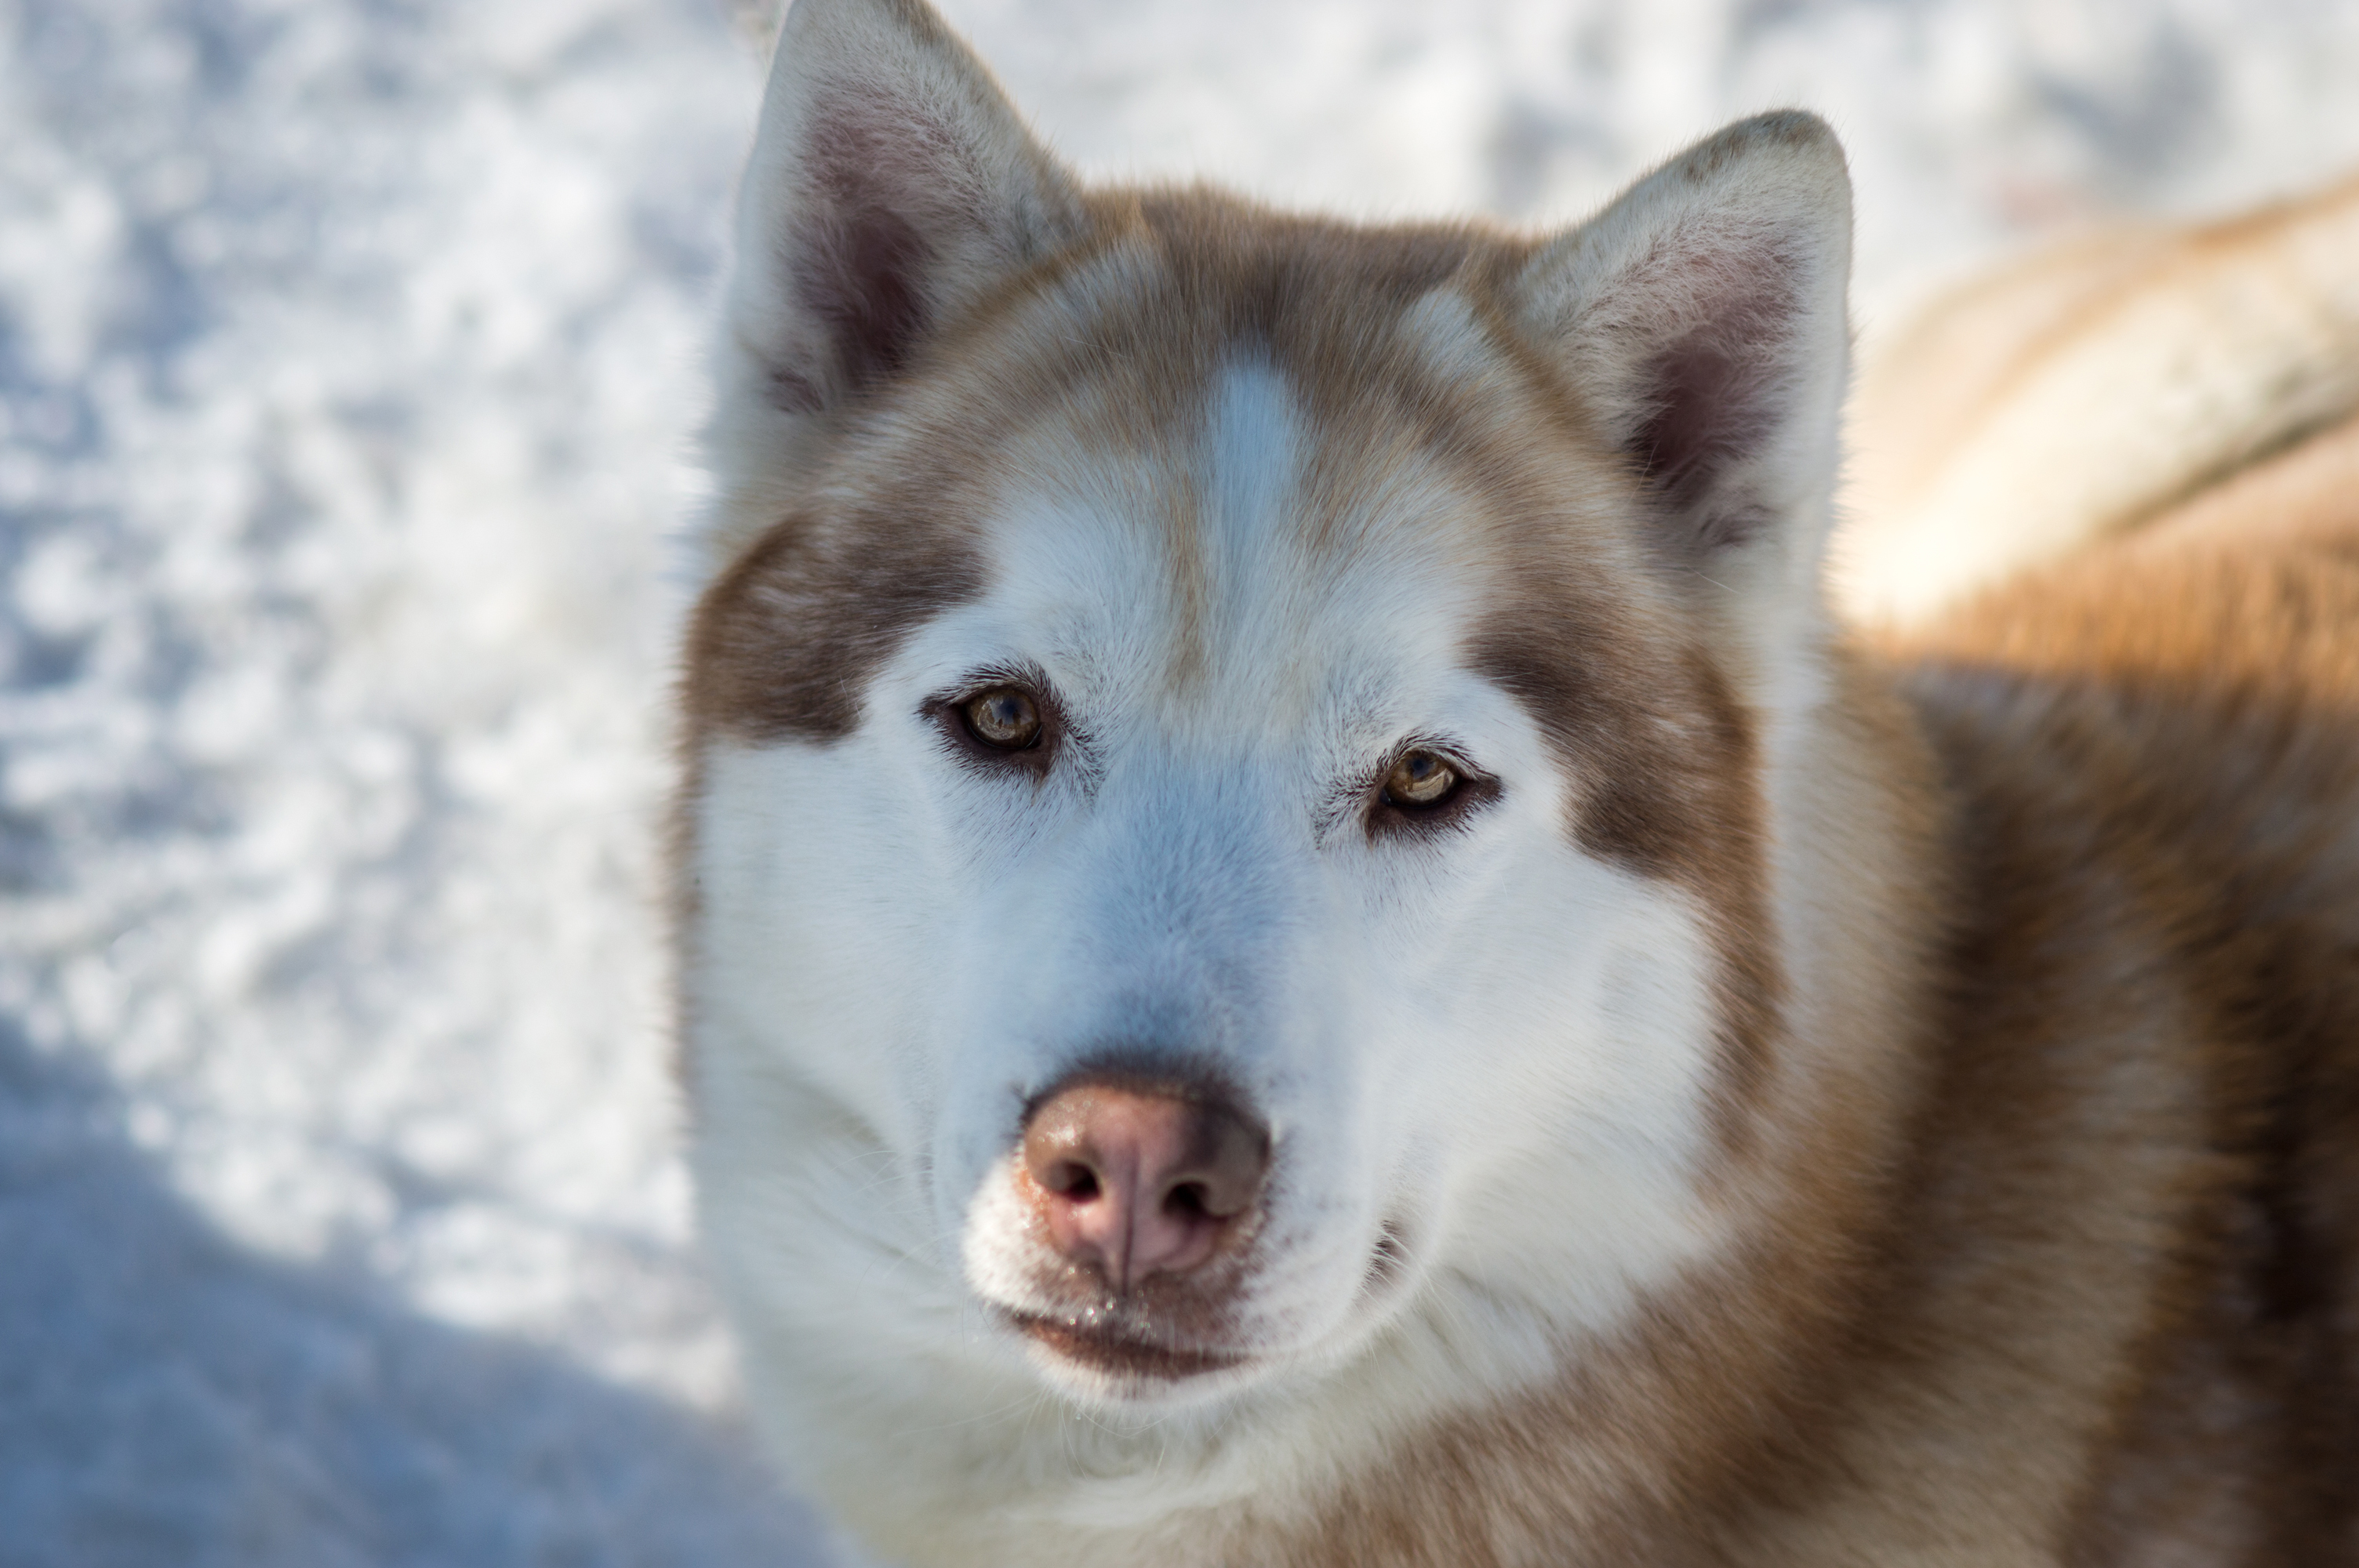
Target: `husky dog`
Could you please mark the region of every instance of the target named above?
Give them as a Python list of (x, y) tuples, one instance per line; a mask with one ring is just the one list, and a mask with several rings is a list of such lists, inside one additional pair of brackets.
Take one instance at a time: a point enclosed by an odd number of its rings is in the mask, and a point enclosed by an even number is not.
[(985, 71), (919, 0), (799, 0), (788, 19), (743, 193), (712, 428), (707, 578), (686, 638), (677, 860), (681, 1016), (702, 1227), (739, 1330), (752, 1407), (783, 1464), (869, 1555), (911, 1565), (2347, 1564), (2359, 1547), (2359, 505), (2316, 508), (2299, 525), (2147, 528), (2044, 566), (1946, 620), (1870, 644), (1836, 629), (1821, 590), (1846, 378), (1849, 182), (1833, 136), (1803, 113), (1744, 121), (1677, 157), (1577, 229), (1529, 237), (1475, 223), (1366, 227), (1273, 211), (1208, 189), (1087, 189), (1032, 140)]

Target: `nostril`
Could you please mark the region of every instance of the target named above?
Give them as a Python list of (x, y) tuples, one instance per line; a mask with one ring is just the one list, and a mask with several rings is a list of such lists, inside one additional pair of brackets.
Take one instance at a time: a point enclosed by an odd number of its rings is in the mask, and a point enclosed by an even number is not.
[(1073, 1161), (1061, 1161), (1051, 1166), (1043, 1184), (1052, 1193), (1075, 1202), (1088, 1202), (1101, 1195), (1101, 1186), (1097, 1173), (1086, 1164)]
[(1176, 1217), (1189, 1219), (1210, 1218), (1207, 1190), (1201, 1183), (1187, 1182), (1174, 1186), (1165, 1196), (1162, 1206), (1165, 1212)]

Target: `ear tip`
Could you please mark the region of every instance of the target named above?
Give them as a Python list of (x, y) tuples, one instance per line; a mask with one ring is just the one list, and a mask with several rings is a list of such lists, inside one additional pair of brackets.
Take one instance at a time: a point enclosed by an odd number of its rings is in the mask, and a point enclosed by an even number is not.
[(1722, 134), (1740, 134), (1761, 141), (1785, 145), (1797, 150), (1841, 155), (1841, 144), (1832, 125), (1815, 112), (1797, 107), (1767, 112), (1735, 122)]
[(854, 38), (899, 36), (922, 44), (938, 44), (948, 36), (947, 26), (926, 0), (788, 0), (777, 28), (777, 45), (773, 62), (789, 61), (795, 49), (810, 48), (821, 40), (842, 33)]
[(1797, 108), (1769, 112), (1736, 121), (1699, 143), (1674, 163), (1686, 167), (1691, 178), (1705, 180), (1726, 176), (1742, 166), (1745, 180), (1758, 181), (1771, 169), (1782, 174), (1786, 182), (1815, 186), (1848, 205), (1850, 187), (1847, 157), (1839, 137), (1826, 119), (1810, 111)]
[(780, 88), (806, 73), (814, 56), (821, 54), (855, 15), (868, 6), (861, 0), (787, 0), (774, 29), (770, 68), (771, 91), (766, 97), (765, 108), (781, 98)]
[(1853, 210), (1853, 192), (1846, 157), (1838, 136), (1823, 118), (1806, 110), (1789, 109), (1759, 114), (1732, 123), (1670, 158), (1627, 193), (1652, 209), (1694, 207), (1751, 212), (1786, 229), (1797, 225), (1826, 234), (1848, 233)]

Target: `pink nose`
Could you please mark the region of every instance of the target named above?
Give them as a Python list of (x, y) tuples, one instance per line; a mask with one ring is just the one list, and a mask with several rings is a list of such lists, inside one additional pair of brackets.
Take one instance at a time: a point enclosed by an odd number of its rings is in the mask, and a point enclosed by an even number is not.
[(1087, 1081), (1059, 1092), (1034, 1108), (1020, 1149), (1051, 1243), (1064, 1257), (1097, 1266), (1118, 1293), (1154, 1275), (1181, 1275), (1202, 1265), (1257, 1204), (1267, 1167), (1267, 1136), (1226, 1105)]

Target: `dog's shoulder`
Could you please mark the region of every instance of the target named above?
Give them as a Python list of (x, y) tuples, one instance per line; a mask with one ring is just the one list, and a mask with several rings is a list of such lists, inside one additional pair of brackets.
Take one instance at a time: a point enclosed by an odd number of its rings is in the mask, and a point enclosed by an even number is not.
[[(2140, 1561), (2141, 1544), (2205, 1545), (2225, 1562), (2329, 1562), (2359, 1442), (2359, 1337), (2331, 1305), (2349, 1298), (2359, 1252), (2359, 492), (2312, 482), (2359, 446), (2351, 427), (2181, 508), (2158, 524), (2021, 577), (1888, 643), (1951, 783), (1958, 911), (1947, 960), (1946, 1062), (1919, 1152), (1935, 1184), (1944, 1160), (1968, 1171), (1994, 1259), (2038, 1256), (2012, 1241), (2069, 1232), (2088, 1285), (2140, 1250), (2167, 1260), (2136, 1331), (2077, 1530), (2095, 1561)], [(1942, 1227), (1952, 1261), (1973, 1224)]]

